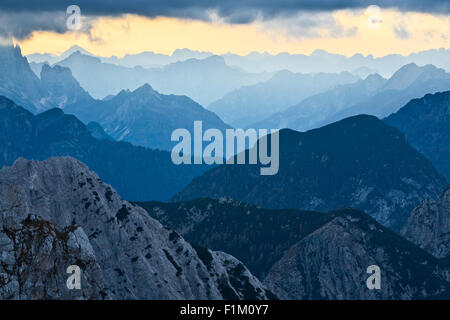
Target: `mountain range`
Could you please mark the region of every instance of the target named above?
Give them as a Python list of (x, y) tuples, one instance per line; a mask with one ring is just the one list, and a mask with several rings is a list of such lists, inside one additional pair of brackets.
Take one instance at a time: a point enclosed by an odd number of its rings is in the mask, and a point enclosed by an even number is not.
[[(411, 210), (425, 198), (436, 198), (448, 185), (447, 180), (437, 172), (427, 159), (409, 145), (401, 132), (373, 116), (362, 115), (348, 118), (324, 127), (303, 133), (285, 129), (279, 131), (279, 172), (274, 176), (259, 176), (260, 165), (222, 165), (214, 168), (195, 178), (187, 187), (172, 198), (173, 201), (183, 201), (202, 197), (219, 198), (224, 196), (268, 208), (296, 208), (304, 210), (326, 211), (351, 206), (360, 208), (384, 225), (397, 230), (403, 226)], [(270, 140), (267, 136), (262, 138)]]
[[(225, 250), (238, 258), (281, 299), (447, 299), (450, 295), (449, 277), (450, 265), (443, 257), (449, 253), (448, 228), (450, 189), (440, 197), (438, 204), (428, 199), (413, 210), (404, 229), (409, 230), (405, 234), (414, 244), (382, 226), (363, 212), (352, 207), (329, 212), (300, 211), (295, 209), (269, 210), (227, 198), (215, 200), (205, 198), (175, 203), (146, 202), (136, 204), (146, 209), (149, 214), (167, 227), (172, 228), (193, 244), (203, 244), (215, 250)], [(381, 274), (381, 290), (369, 290), (365, 284), (368, 277), (367, 268), (374, 265), (379, 266)], [(439, 250), (439, 254), (434, 256), (435, 248)], [(431, 222), (423, 224), (424, 219)]]
[(110, 94), (116, 94), (125, 89), (134, 90), (147, 82), (159, 92), (166, 94), (186, 95), (202, 105), (207, 105), (220, 98), (227, 93), (244, 85), (248, 85), (269, 79), (272, 73), (249, 73), (235, 67), (231, 67), (226, 64), (223, 57), (213, 55), (203, 59), (194, 58), (183, 61), (175, 62), (159, 68), (144, 68), (140, 66), (130, 68), (104, 62), (99, 58), (82, 54), (78, 51), (56, 64), (70, 68), (75, 78), (93, 97), (101, 99)]
[[(353, 72), (360, 75), (364, 78), (371, 73), (378, 73), (385, 77), (389, 77), (402, 66), (411, 63), (415, 63), (422, 66), (431, 62), (437, 66), (450, 72), (450, 65), (449, 50), (442, 48), (416, 52), (408, 55), (392, 54), (380, 57), (369, 55), (356, 54), (350, 57), (321, 50), (315, 50), (309, 55), (283, 52), (274, 55), (267, 52), (252, 52), (246, 55), (240, 55), (232, 53), (226, 53), (222, 55), (228, 65), (235, 66), (252, 73), (267, 72), (274, 72), (282, 70), (287, 70), (306, 73), (321, 72), (339, 73), (344, 71)], [(101, 61), (128, 67), (140, 66), (145, 67), (163, 66), (173, 62), (184, 61), (191, 58), (203, 59), (215, 54), (211, 52), (204, 52), (185, 49), (177, 49), (170, 55), (151, 52), (144, 52), (136, 54), (127, 54), (121, 58), (113, 56), (109, 57), (99, 57)], [(71, 54), (77, 51), (87, 55), (93, 54), (76, 45), (59, 55), (48, 54), (33, 54), (27, 55), (28, 61), (40, 63), (45, 62), (51, 64), (56, 63), (66, 58)]]
[(241, 261), (258, 277), (263, 278), (273, 264), (280, 259), (286, 250), (305, 236), (331, 220), (336, 214), (290, 209), (270, 210), (227, 198), (214, 199), (202, 198), (183, 202), (172, 203), (154, 202), (140, 202), (134, 203), (143, 208), (154, 218), (159, 221), (165, 226), (175, 230), (191, 243), (230, 253)]
[(33, 72), (25, 57), (23, 57), (19, 46), (0, 46), (0, 94), (9, 98), (21, 105), (28, 110), (34, 113), (41, 112), (56, 107), (63, 108), (68, 104), (78, 101), (83, 103), (92, 99), (88, 93), (83, 89), (73, 77), (70, 70), (66, 68), (58, 67), (51, 68), (46, 64), (42, 65), (40, 72), (39, 77)]
[[(0, 169), (0, 247), (3, 253), (0, 257), (0, 296), (4, 299), (257, 299), (404, 299), (448, 299), (450, 292), (449, 264), (443, 259), (438, 259), (417, 246), (379, 224), (360, 210), (349, 208), (327, 213), (301, 212), (294, 210), (273, 211), (259, 208), (228, 199), (215, 200), (201, 199), (189, 203), (167, 204), (147, 203), (147, 212), (138, 205), (123, 200), (112, 187), (106, 184), (82, 163), (70, 157), (58, 157), (39, 162), (20, 158), (10, 167)], [(256, 258), (258, 252), (281, 257), (275, 261), (262, 282), (241, 262), (229, 254), (190, 244), (177, 232), (168, 228), (169, 223), (175, 225), (186, 234), (235, 249), (247, 250)], [(69, 291), (66, 286), (67, 275), (66, 270), (70, 264), (83, 267), (81, 290)], [(366, 285), (367, 266), (380, 266), (382, 290), (369, 290)], [(433, 217), (434, 213), (423, 209), (423, 203), (410, 215), (409, 224), (418, 223), (417, 214)], [(439, 201), (439, 209), (448, 210), (448, 190)], [(259, 231), (256, 235), (238, 232), (240, 225), (247, 231)], [(150, 217), (148, 213), (160, 217), (166, 227)], [(239, 239), (255, 245), (242, 248)], [(440, 217), (448, 216), (448, 211), (441, 211)], [(266, 251), (278, 247), (278, 251)]]
[(85, 123), (96, 122), (106, 130), (106, 134), (115, 140), (131, 142), (136, 145), (143, 146), (155, 149), (170, 150), (176, 144), (171, 142), (171, 134), (175, 129), (182, 128), (193, 131), (194, 121), (202, 121), (203, 128), (215, 128), (223, 131), (230, 127), (213, 113), (207, 110), (186, 96), (168, 95), (161, 94), (146, 83), (134, 91), (123, 90), (117, 95), (101, 100), (94, 99), (77, 81), (69, 68), (56, 65), (52, 67), (47, 64), (42, 65), (39, 78), (35, 76), (27, 62), (21, 55), (19, 47), (1, 47), (0, 67), (5, 69), (4, 75), (10, 75), (0, 85), (0, 91), (7, 97), (15, 101), (21, 101), (26, 109), (34, 113), (40, 112), (53, 108), (61, 108), (66, 113), (75, 115)]
[(108, 139), (97, 140), (85, 125), (73, 115), (66, 115), (62, 110), (57, 108), (35, 115), (6, 98), (0, 96), (0, 166), (10, 165), (19, 157), (24, 157), (30, 159), (43, 160), (53, 156), (71, 156), (86, 163), (93, 170), (105, 181), (111, 184), (126, 198), (132, 200), (167, 200), (176, 190), (180, 190), (195, 177), (203, 173), (209, 167), (204, 165), (173, 165), (170, 152), (149, 149), (135, 146), (129, 143), (112, 141)]
[(176, 143), (171, 141), (171, 135), (174, 130), (181, 128), (186, 129), (193, 135), (194, 129), (194, 121), (201, 121), (204, 129), (214, 128), (224, 132), (229, 127), (217, 116), (186, 96), (164, 95), (155, 91), (150, 85), (146, 84), (131, 92), (123, 89), (118, 95), (102, 100), (87, 100), (80, 99), (76, 102), (67, 106), (64, 111), (69, 114), (74, 114), (85, 123), (96, 122), (102, 126), (107, 134), (116, 140), (130, 142), (136, 145), (148, 147), (154, 149), (171, 150)]
[(385, 79), (376, 74), (352, 84), (338, 86), (328, 91), (312, 96), (289, 108), (284, 111), (272, 115), (263, 121), (257, 122), (250, 127), (259, 128), (290, 128), (296, 130), (303, 131), (319, 127), (357, 114), (370, 114), (381, 118), (397, 111), (412, 99), (421, 97), (426, 94), (450, 90), (450, 74), (431, 65), (420, 67), (414, 64), (408, 64), (397, 70), (391, 78)]
[[(360, 55), (348, 57), (317, 50), (310, 55), (254, 53), (242, 56), (229, 53), (221, 55), (185, 49), (167, 55), (148, 52), (117, 57), (98, 57), (76, 45), (60, 55), (36, 54), (24, 58), (18, 46), (1, 46), (0, 51), (0, 299), (187, 299), (191, 300), (340, 299), (450, 299), (450, 148), (450, 69), (449, 50), (428, 50), (406, 56), (392, 55), (378, 58)], [(260, 175), (261, 164), (218, 165), (176, 165), (172, 163), (170, 134), (179, 127), (191, 130), (195, 120), (202, 120), (204, 129), (215, 128), (223, 131), (232, 126), (248, 128), (279, 128), (279, 163), (277, 175)], [(67, 267), (73, 265), (82, 267), (82, 290), (67, 290)], [(381, 289), (371, 291), (367, 285), (371, 267), (381, 273)], [(275, 150), (269, 135), (259, 138), (268, 144), (269, 154)], [(256, 144), (244, 153), (246, 158), (262, 144)]]
[(39, 79), (31, 70), (26, 59), (22, 56), (20, 47), (6, 46), (0, 46), (0, 94), (10, 98), (33, 112), (50, 107), (45, 103), (45, 99), (48, 95), (48, 94), (41, 84)]
[(272, 78), (267, 81), (258, 83), (254, 85), (242, 87), (225, 95), (225, 96), (206, 107), (214, 112), (226, 122), (235, 127), (244, 128), (256, 122), (264, 119), (275, 113), (280, 112), (310, 96), (329, 90), (338, 85), (348, 84), (360, 80), (359, 77), (347, 72), (343, 72), (339, 74), (317, 73), (308, 74), (294, 73), (284, 70), (276, 73)]

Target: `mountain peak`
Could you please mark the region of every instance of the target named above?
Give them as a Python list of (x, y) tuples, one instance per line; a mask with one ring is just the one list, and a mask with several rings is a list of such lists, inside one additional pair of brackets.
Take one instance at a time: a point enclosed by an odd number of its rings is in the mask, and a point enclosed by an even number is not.
[(419, 80), (422, 75), (427, 73), (441, 72), (445, 70), (437, 68), (433, 65), (429, 64), (424, 66), (419, 66), (414, 63), (410, 63), (403, 66), (394, 73), (387, 83), (385, 89), (389, 89), (400, 90), (408, 88), (412, 84), (417, 80)]
[(416, 244), (438, 258), (444, 258), (450, 254), (450, 248), (448, 244), (450, 240), (450, 189), (448, 189), (442, 193), (437, 201), (433, 199), (426, 199), (417, 207), (412, 212), (401, 233), (405, 238)]
[(386, 79), (377, 73), (372, 73), (374, 74), (370, 74), (366, 77), (365, 81), (371, 82), (374, 81), (376, 82), (386, 80)]
[(65, 51), (61, 54), (61, 58), (64, 58), (69, 56), (74, 53), (78, 53), (77, 52), (81, 54), (92, 56), (92, 54), (88, 51), (78, 45), (74, 45), (69, 48), (69, 49)]
[(81, 60), (81, 58), (83, 62), (88, 61), (96, 62), (101, 63), (101, 59), (98, 58), (92, 55), (86, 53), (79, 50), (76, 50), (65, 57), (65, 59), (57, 63), (64, 65), (67, 61), (76, 60)]
[(63, 75), (67, 76), (72, 77), (72, 73), (70, 69), (70, 68), (65, 67), (57, 65), (52, 66), (48, 65), (50, 64), (44, 63), (41, 70), (41, 74), (40, 75), (41, 79), (44, 77), (59, 75)]
[(133, 91), (133, 93), (152, 93), (156, 92), (150, 84), (146, 83), (144, 84)]

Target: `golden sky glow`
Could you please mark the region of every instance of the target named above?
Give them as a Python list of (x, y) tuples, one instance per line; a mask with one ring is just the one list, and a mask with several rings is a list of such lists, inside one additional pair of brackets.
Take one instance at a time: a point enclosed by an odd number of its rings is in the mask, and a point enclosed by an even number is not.
[(358, 53), (380, 56), (392, 53), (407, 54), (427, 49), (442, 48), (450, 48), (450, 17), (420, 13), (405, 13), (389, 10), (381, 10), (381, 28), (369, 28), (367, 21), (369, 14), (363, 10), (343, 10), (330, 13), (308, 14), (309, 19), (317, 19), (318, 23), (302, 23), (303, 16), (254, 23), (246, 25), (230, 25), (220, 21), (208, 22), (170, 18), (158, 18), (154, 19), (133, 15), (112, 18), (102, 17), (94, 20), (89, 33), (69, 32), (62, 34), (51, 32), (34, 32), (31, 37), (19, 43), (24, 54), (39, 52), (61, 53), (76, 44), (97, 55), (104, 56), (122, 56), (127, 53), (136, 53), (147, 51), (170, 54), (177, 48), (188, 48), (194, 50), (209, 51), (219, 54), (229, 52), (244, 54), (254, 51), (276, 53), (282, 52), (310, 54), (314, 49), (320, 49), (349, 56)]

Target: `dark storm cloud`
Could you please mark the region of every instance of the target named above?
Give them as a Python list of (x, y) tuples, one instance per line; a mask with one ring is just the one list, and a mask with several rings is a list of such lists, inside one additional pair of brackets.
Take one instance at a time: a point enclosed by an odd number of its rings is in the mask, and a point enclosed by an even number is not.
[(22, 39), (28, 36), (33, 30), (53, 31), (61, 33), (67, 31), (66, 24), (66, 17), (62, 14), (57, 15), (53, 12), (40, 12), (38, 14), (24, 11), (22, 12), (12, 13), (0, 11), (0, 36), (9, 37), (13, 36), (18, 39)]
[(371, 5), (377, 5), (383, 8), (394, 8), (404, 11), (415, 11), (448, 14), (450, 10), (450, 0), (383, 0), (379, 1), (361, 0), (244, 0), (189, 0), (185, 1), (177, 0), (80, 0), (76, 1), (62, 0), (0, 0), (0, 17), (2, 17), (0, 29), (0, 34), (11, 35), (22, 38), (34, 30), (53, 30), (57, 32), (65, 32), (64, 16), (66, 7), (73, 4), (80, 6), (83, 16), (115, 16), (128, 13), (141, 15), (150, 17), (163, 16), (204, 20), (208, 20), (210, 11), (215, 12), (228, 23), (242, 24), (251, 22), (258, 18), (267, 19), (292, 15), (300, 12), (323, 11), (330, 11), (338, 9), (356, 9), (365, 8)]

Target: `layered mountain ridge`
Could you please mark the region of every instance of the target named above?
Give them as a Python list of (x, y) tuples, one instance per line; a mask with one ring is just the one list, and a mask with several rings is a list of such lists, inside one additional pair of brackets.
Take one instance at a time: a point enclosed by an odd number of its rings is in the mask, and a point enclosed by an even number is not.
[(352, 84), (338, 86), (328, 91), (310, 97), (289, 108), (282, 112), (274, 114), (265, 120), (257, 122), (251, 127), (262, 128), (289, 128), (301, 131), (305, 131), (335, 122), (351, 116), (362, 114), (374, 115), (380, 118), (388, 116), (398, 110), (412, 99), (419, 98), (427, 94), (450, 90), (450, 74), (432, 65), (427, 65), (420, 67), (414, 64), (409, 64), (402, 67), (393, 74), (391, 78), (385, 79), (378, 75), (371, 75), (365, 79)]
[(271, 209), (290, 208), (325, 211), (351, 206), (360, 208), (386, 226), (399, 230), (405, 222), (411, 210), (426, 198), (436, 198), (448, 186), (448, 182), (424, 157), (408, 144), (402, 133), (372, 116), (363, 115), (348, 118), (324, 127), (303, 133), (287, 129), (279, 131), (279, 172), (272, 176), (259, 176), (260, 165), (222, 165), (209, 170), (203, 175), (194, 179), (185, 189), (172, 198), (173, 202), (203, 197), (218, 198), (225, 196)]
[(92, 100), (88, 102), (82, 101), (69, 105), (63, 110), (67, 113), (74, 114), (81, 120), (86, 123), (94, 121), (99, 123), (112, 138), (119, 141), (127, 141), (136, 145), (148, 147), (154, 149), (171, 150), (176, 143), (171, 141), (172, 131), (180, 128), (188, 130), (193, 136), (194, 128), (194, 121), (201, 121), (204, 129), (214, 128), (224, 132), (229, 127), (215, 114), (207, 110), (186, 96), (168, 95), (161, 94), (155, 90), (148, 84), (145, 84), (131, 92), (127, 90), (123, 90), (117, 95), (105, 100)]
[(191, 181), (193, 177), (199, 175), (209, 168), (204, 165), (173, 165), (170, 152), (155, 150), (134, 146), (129, 143), (112, 141), (103, 137), (101, 141), (94, 137), (86, 126), (73, 115), (66, 115), (61, 109), (55, 108), (39, 114), (35, 116), (6, 98), (0, 96), (0, 167), (4, 165), (10, 165), (19, 157), (41, 160), (54, 156), (71, 156), (86, 163), (93, 170), (99, 174), (102, 179), (111, 184), (126, 198), (130, 200), (166, 200), (177, 191)]

